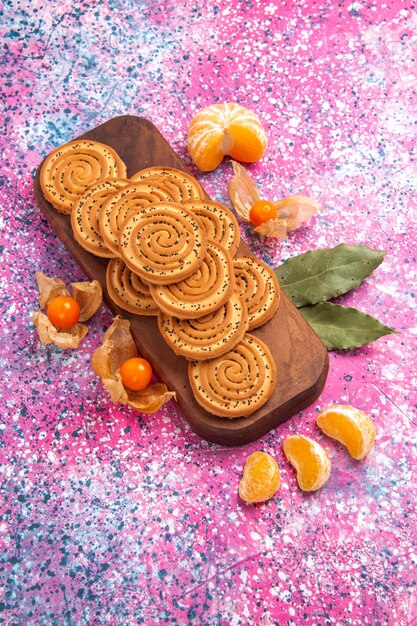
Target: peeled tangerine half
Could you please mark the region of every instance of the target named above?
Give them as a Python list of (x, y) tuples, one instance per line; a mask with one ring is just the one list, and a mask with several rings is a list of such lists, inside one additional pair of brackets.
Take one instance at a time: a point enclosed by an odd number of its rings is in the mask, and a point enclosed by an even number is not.
[(290, 435), (284, 442), (283, 447), (285, 455), (295, 469), (299, 486), (304, 491), (315, 491), (322, 487), (327, 481), (330, 475), (331, 467), (330, 459), (324, 448), (317, 442), (305, 436), (299, 435)]
[(336, 405), (330, 406), (318, 414), (316, 422), (320, 429), (327, 435), (345, 445), (352, 457), (358, 460), (362, 460), (370, 451), (375, 440), (376, 434), (374, 425), (369, 416), (360, 410), (350, 405)]
[(235, 160), (248, 163), (255, 162), (261, 158), (267, 146), (267, 136), (260, 120), (254, 112), (236, 103), (228, 102), (224, 103), (211, 105), (200, 110), (192, 119), (188, 128), (187, 141), (187, 149), (194, 163), (203, 171), (212, 171), (219, 165), (225, 155), (229, 155)]
[(273, 457), (267, 453), (262, 451), (257, 451), (248, 456), (245, 463), (242, 479), (239, 484), (239, 496), (245, 501), (249, 503), (254, 503), (263, 502), (273, 497), (280, 485), (280, 472), (277, 463)]

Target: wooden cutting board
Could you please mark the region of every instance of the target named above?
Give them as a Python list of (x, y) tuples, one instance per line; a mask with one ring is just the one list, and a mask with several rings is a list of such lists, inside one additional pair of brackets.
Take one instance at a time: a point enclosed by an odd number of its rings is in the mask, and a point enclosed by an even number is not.
[[(265, 342), (271, 350), (277, 365), (278, 381), (273, 395), (268, 402), (251, 416), (231, 420), (210, 415), (197, 404), (188, 384), (187, 361), (182, 357), (176, 356), (161, 337), (154, 317), (132, 315), (118, 308), (108, 297), (105, 278), (107, 260), (96, 257), (86, 251), (74, 241), (69, 217), (59, 213), (44, 199), (39, 182), (41, 164), (36, 173), (34, 184), (34, 193), (41, 212), (77, 261), (90, 280), (97, 279), (103, 286), (105, 300), (112, 312), (129, 320), (139, 353), (150, 361), (158, 379), (177, 395), (177, 402), (184, 417), (194, 432), (207, 441), (227, 446), (241, 445), (255, 440), (312, 403), (320, 394), (328, 374), (328, 354), (321, 341), (287, 297), (282, 292), (280, 306), (273, 319), (262, 327), (251, 332)], [(82, 137), (102, 142), (113, 147), (125, 162), (129, 176), (144, 168), (157, 165), (168, 166), (187, 171), (181, 160), (153, 124), (146, 119), (132, 116), (116, 117), (86, 133)], [(246, 245), (242, 242), (239, 249), (239, 253), (252, 254)]]

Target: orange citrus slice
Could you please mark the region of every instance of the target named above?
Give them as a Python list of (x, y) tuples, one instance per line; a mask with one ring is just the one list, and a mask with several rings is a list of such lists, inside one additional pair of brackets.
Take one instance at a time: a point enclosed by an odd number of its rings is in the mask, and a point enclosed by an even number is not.
[(227, 102), (225, 103), (211, 105), (202, 109), (193, 117), (189, 125), (187, 137), (187, 149), (194, 163), (203, 171), (212, 171), (219, 165), (225, 155), (229, 155), (235, 160), (248, 163), (255, 162), (261, 158), (267, 146), (267, 139), (265, 131), (259, 118), (254, 112), (236, 103)]
[(261, 451), (257, 451), (248, 456), (245, 463), (242, 479), (239, 484), (239, 495), (245, 502), (252, 503), (263, 502), (273, 497), (280, 485), (280, 473), (279, 468), (274, 458), (266, 452)]
[(330, 459), (324, 448), (317, 442), (307, 437), (300, 435), (290, 435), (284, 442), (283, 447), (285, 455), (295, 469), (299, 486), (304, 491), (313, 491), (317, 490), (325, 484), (330, 476), (331, 466)]
[(330, 406), (318, 414), (316, 422), (320, 429), (327, 435), (335, 439), (345, 445), (352, 457), (358, 460), (362, 459), (368, 454), (372, 447), (375, 440), (376, 434), (374, 425), (369, 416), (360, 410), (350, 405), (336, 405)]

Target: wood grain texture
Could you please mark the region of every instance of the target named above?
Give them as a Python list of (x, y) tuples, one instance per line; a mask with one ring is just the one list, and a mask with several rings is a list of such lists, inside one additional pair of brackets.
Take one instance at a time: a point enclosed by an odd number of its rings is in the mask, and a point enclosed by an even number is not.
[[(164, 341), (158, 330), (156, 318), (129, 314), (116, 306), (108, 297), (105, 278), (107, 260), (96, 257), (81, 248), (74, 240), (69, 217), (59, 213), (44, 199), (39, 182), (40, 164), (36, 174), (34, 184), (35, 197), (42, 213), (89, 278), (99, 280), (103, 286), (105, 300), (112, 312), (129, 320), (139, 353), (150, 361), (157, 377), (177, 394), (177, 403), (193, 431), (205, 440), (227, 446), (242, 445), (255, 440), (312, 403), (320, 394), (326, 380), (328, 369), (328, 354), (320, 340), (291, 302), (282, 294), (279, 308), (273, 319), (262, 327), (251, 331), (268, 345), (277, 364), (278, 382), (273, 395), (265, 405), (249, 417), (230, 420), (213, 416), (202, 409), (196, 402), (188, 384), (187, 361), (182, 357), (176, 356)], [(142, 168), (158, 165), (169, 166), (188, 171), (181, 160), (152, 123), (143, 118), (131, 116), (119, 116), (86, 133), (81, 137), (99, 141), (112, 146), (126, 163), (129, 177)], [(238, 253), (252, 255), (247, 246), (242, 241)]]

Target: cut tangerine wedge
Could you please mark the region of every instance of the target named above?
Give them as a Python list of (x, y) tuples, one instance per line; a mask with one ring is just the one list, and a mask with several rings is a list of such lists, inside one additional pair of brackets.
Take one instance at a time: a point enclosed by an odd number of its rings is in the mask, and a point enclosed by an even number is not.
[(239, 484), (239, 495), (245, 502), (252, 503), (263, 502), (273, 497), (280, 485), (280, 472), (277, 463), (273, 457), (267, 453), (262, 451), (257, 451), (248, 456), (245, 463), (242, 479)]
[(335, 439), (345, 445), (352, 457), (358, 460), (362, 460), (370, 451), (374, 443), (376, 435), (374, 424), (369, 416), (360, 410), (350, 405), (335, 405), (328, 407), (318, 414), (316, 421), (318, 426), (325, 434)]
[(235, 160), (248, 163), (255, 162), (261, 158), (267, 146), (267, 137), (261, 122), (256, 114), (247, 108), (232, 102), (211, 105), (202, 109), (193, 117), (189, 125), (187, 137), (187, 149), (194, 163), (203, 171), (212, 171), (219, 165), (225, 155), (229, 155)]
[(290, 462), (292, 466), (296, 469), (297, 481), (300, 487), (304, 491), (313, 491), (317, 490), (325, 484), (330, 476), (331, 466), (330, 458), (324, 448), (317, 442), (307, 437), (300, 435), (290, 435), (284, 442), (283, 447), (285, 455)]

